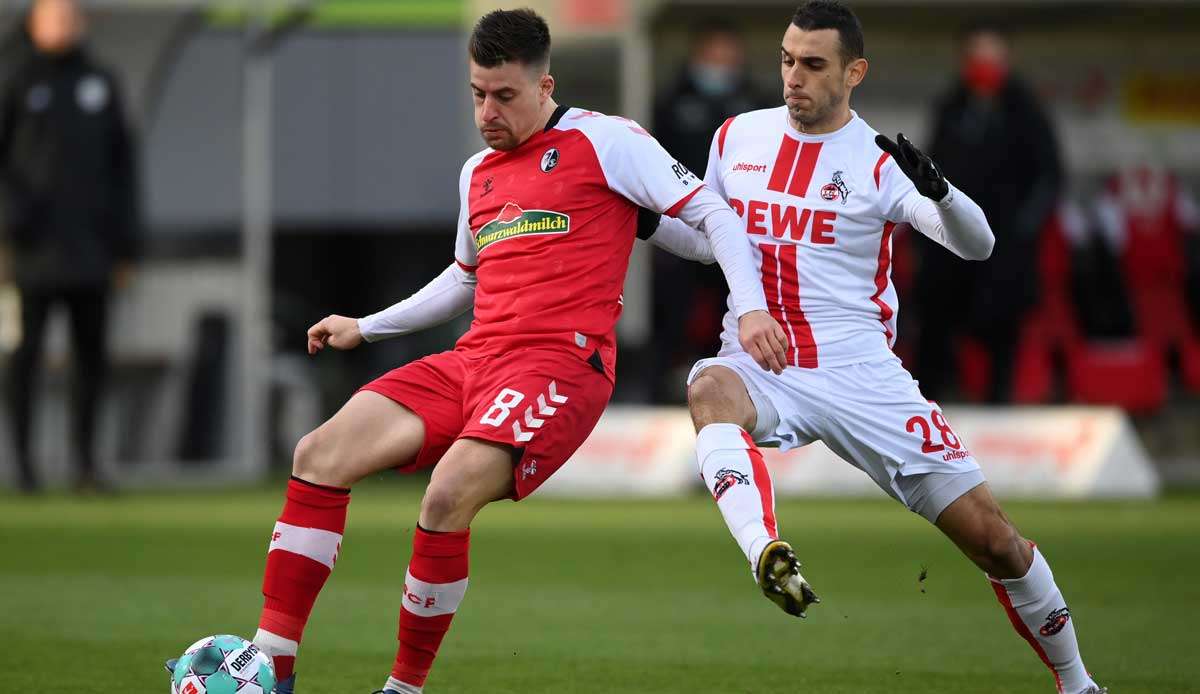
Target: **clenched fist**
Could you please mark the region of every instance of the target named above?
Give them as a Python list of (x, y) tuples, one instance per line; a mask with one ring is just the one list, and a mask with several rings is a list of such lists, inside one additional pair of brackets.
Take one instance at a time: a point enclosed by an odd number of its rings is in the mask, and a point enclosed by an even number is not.
[(310, 355), (317, 353), (327, 344), (339, 350), (349, 350), (358, 346), (363, 340), (358, 324), (357, 319), (334, 315), (330, 315), (309, 328), (307, 332), (307, 348)]
[(750, 311), (739, 318), (739, 340), (744, 350), (765, 370), (769, 370), (777, 374), (782, 374), (786, 364), (787, 338), (782, 328), (774, 318), (766, 311)]

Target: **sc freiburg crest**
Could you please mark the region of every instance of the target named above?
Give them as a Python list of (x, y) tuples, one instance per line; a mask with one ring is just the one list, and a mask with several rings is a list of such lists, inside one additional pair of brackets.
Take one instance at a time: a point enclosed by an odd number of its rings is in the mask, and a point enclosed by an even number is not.
[(554, 169), (558, 164), (560, 159), (560, 152), (555, 148), (549, 148), (543, 155), (540, 162), (540, 168), (544, 173), (548, 173)]

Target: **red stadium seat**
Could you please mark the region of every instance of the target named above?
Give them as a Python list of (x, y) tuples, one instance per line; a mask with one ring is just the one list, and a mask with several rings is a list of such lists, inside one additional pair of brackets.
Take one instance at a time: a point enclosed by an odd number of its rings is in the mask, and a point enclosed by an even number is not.
[(1133, 293), (1136, 320), (1139, 334), (1152, 341), (1161, 349), (1165, 350), (1175, 348), (1182, 351), (1184, 345), (1194, 339), (1187, 303), (1182, 284), (1137, 288)]
[(1086, 343), (1079, 345), (1068, 353), (1067, 376), (1068, 391), (1071, 399), (1079, 403), (1116, 405), (1134, 413), (1144, 414), (1153, 412), (1161, 408), (1167, 398), (1167, 370), (1163, 352), (1150, 342), (1141, 338), (1126, 341)]
[(991, 357), (980, 342), (972, 338), (965, 337), (958, 340), (956, 350), (959, 387), (967, 401), (980, 402), (987, 398), (992, 374)]
[[(1018, 404), (1035, 404), (1047, 402), (1052, 395), (1055, 377), (1051, 344), (1026, 328), (1016, 350), (1011, 399)], [(957, 361), (960, 391), (968, 401), (978, 402), (986, 400), (989, 394), (993, 370), (991, 356), (980, 342), (971, 338), (963, 338), (958, 342)]]
[(1013, 402), (1017, 404), (1039, 404), (1049, 401), (1053, 391), (1055, 378), (1052, 349), (1050, 344), (1034, 337), (1027, 330), (1017, 350), (1012, 393)]

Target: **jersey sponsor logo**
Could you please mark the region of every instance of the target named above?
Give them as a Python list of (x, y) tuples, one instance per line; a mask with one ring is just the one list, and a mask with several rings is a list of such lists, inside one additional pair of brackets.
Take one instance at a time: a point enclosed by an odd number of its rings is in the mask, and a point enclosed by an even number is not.
[(744, 171), (746, 172), (765, 173), (768, 167), (764, 164), (757, 164), (745, 162), (737, 162), (731, 169), (732, 172)]
[(1070, 620), (1070, 613), (1068, 608), (1066, 606), (1052, 611), (1047, 615), (1045, 624), (1039, 629), (1039, 633), (1043, 636), (1052, 636), (1060, 633)]
[(561, 156), (558, 148), (549, 148), (543, 155), (540, 162), (540, 168), (543, 173), (548, 173), (558, 166)]
[(730, 198), (729, 203), (736, 213), (746, 221), (746, 234), (783, 238), (787, 237), (795, 241), (802, 241), (807, 233), (809, 243), (816, 245), (832, 245), (836, 243), (834, 224), (837, 219), (837, 213), (829, 210), (817, 210), (757, 200), (742, 201), (736, 198)]
[(506, 204), (496, 218), (481, 227), (475, 237), (477, 253), (498, 242), (520, 236), (526, 236), (568, 233), (570, 226), (570, 216), (560, 212), (545, 210), (524, 210), (516, 204), (511, 202)]
[(727, 469), (723, 468), (716, 473), (714, 480), (713, 496), (715, 500), (719, 501), (726, 492), (733, 487), (739, 484), (749, 485), (750, 483), (747, 475), (737, 470)]
[(672, 172), (676, 175), (677, 179), (687, 186), (691, 184), (695, 177), (681, 162), (675, 161), (672, 167)]

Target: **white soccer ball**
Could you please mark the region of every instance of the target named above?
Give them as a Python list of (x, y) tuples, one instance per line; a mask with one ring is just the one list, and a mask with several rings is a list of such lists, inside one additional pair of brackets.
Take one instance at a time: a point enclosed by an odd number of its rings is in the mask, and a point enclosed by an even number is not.
[(171, 694), (270, 694), (275, 690), (276, 679), (270, 659), (252, 643), (239, 637), (230, 635), (216, 635), (201, 639), (188, 647), (179, 660), (172, 675)]

